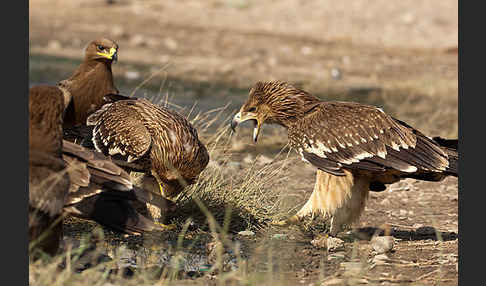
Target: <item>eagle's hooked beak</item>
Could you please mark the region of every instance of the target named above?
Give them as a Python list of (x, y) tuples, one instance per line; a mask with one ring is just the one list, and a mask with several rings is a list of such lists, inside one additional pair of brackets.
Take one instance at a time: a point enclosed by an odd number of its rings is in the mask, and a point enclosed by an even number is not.
[(240, 110), (233, 118), (231, 123), (231, 127), (234, 133), (236, 130), (237, 125), (245, 121), (251, 120), (254, 124), (253, 136), (253, 140), (256, 144), (260, 130), (261, 124), (260, 122), (254, 113), (246, 113), (246, 112), (242, 114)]
[(108, 51), (110, 52), (106, 53), (102, 52), (97, 52), (97, 54), (111, 60), (116, 61), (117, 61), (117, 49), (113, 47)]

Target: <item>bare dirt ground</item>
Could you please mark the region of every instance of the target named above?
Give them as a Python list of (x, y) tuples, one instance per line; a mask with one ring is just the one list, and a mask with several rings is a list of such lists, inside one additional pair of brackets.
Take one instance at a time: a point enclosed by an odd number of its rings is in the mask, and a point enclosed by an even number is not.
[[(101, 0), (66, 1), (54, 0), (33, 0), (29, 2), (30, 74), (31, 84), (46, 82), (52, 83), (66, 77), (81, 59), (84, 44), (99, 36), (108, 36), (120, 44), (119, 62), (113, 67), (116, 82), (122, 92), (129, 94), (148, 78), (144, 88), (138, 90), (138, 96), (170, 95), (171, 102), (188, 109), (197, 101), (196, 109), (203, 112), (229, 104), (224, 116), (230, 116), (245, 99), (250, 86), (259, 80), (278, 79), (289, 81), (325, 99), (351, 100), (383, 106), (387, 112), (405, 121), (431, 136), (458, 137), (457, 111), (458, 79), (457, 36), (458, 30), (457, 1), (344, 1), (326, 2), (314, 0), (251, 1), (237, 0), (183, 1), (115, 0), (113, 5)], [(236, 223), (230, 230), (233, 241), (238, 241), (248, 256), (248, 271), (265, 273), (264, 280), (249, 280), (249, 284), (262, 285), (274, 282), (284, 285), (320, 283), (324, 285), (458, 285), (458, 184), (456, 178), (449, 178), (439, 183), (431, 183), (408, 180), (389, 186), (385, 192), (371, 193), (364, 213), (359, 222), (360, 234), (352, 238), (344, 232), (341, 237), (345, 243), (343, 248), (331, 251), (310, 243), (323, 233), (319, 220), (303, 227), (275, 228), (261, 223)], [(279, 194), (279, 211), (274, 214), (284, 218), (303, 204), (313, 188), (315, 169), (304, 164), (293, 153), (284, 161), (276, 156), (286, 144), (286, 132), (280, 127), (264, 126), (258, 145), (250, 144), (250, 131), (243, 125), (240, 132), (232, 136), (228, 163), (216, 162), (215, 166), (223, 166), (230, 177), (236, 177), (255, 164), (259, 169), (287, 162), (285, 167), (263, 189)], [(371, 249), (369, 235), (380, 231), (394, 237), (395, 247), (382, 259)], [(218, 278), (207, 275), (196, 279), (179, 279), (179, 283), (217, 284)], [(84, 222), (66, 226), (68, 232), (77, 226), (83, 231), (92, 231), (94, 225)], [(178, 235), (170, 232), (155, 240), (151, 248), (160, 245)], [(191, 233), (195, 236), (208, 230), (207, 223), (204, 227), (196, 225)], [(236, 233), (246, 229), (254, 230), (254, 236), (243, 236)], [(277, 256), (271, 265), (267, 259)]]

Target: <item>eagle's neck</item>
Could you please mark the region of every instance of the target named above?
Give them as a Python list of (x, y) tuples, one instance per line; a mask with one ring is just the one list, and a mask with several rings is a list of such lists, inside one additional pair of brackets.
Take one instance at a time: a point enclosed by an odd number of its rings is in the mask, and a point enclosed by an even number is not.
[(97, 83), (96, 84), (98, 88), (109, 89), (114, 89), (114, 85), (111, 64), (110, 62), (99, 61), (93, 60), (84, 60), (76, 70), (69, 80), (74, 81), (84, 81), (93, 83)]
[(65, 126), (71, 126), (80, 124), (84, 125), (86, 121), (87, 116), (101, 107), (104, 102), (104, 96), (111, 93), (117, 94), (118, 92), (114, 85), (111, 67), (111, 63), (93, 60), (86, 61), (86, 59), (68, 80), (64, 81), (63, 84), (67, 90), (72, 94), (72, 104), (67, 108), (65, 120)]
[(292, 96), (287, 98), (276, 106), (273, 111), (271, 117), (268, 121), (271, 123), (278, 124), (287, 128), (291, 126), (301, 119), (309, 113), (317, 106), (322, 102), (316, 97), (309, 94), (300, 94), (297, 96)]

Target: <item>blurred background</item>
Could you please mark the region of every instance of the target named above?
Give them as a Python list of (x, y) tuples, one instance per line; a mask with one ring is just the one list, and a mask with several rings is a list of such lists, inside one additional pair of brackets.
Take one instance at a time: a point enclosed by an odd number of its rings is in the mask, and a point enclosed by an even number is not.
[(405, 120), (426, 132), (448, 137), (457, 136), (458, 56), (458, 1), (390, 1), (384, 0), (362, 1), (282, 0), (266, 1), (248, 0), (166, 1), (144, 0), (89, 0), (71, 1), (49, 0), (29, 0), (30, 83), (54, 83), (69, 76), (82, 59), (84, 45), (101, 35), (114, 39), (120, 45), (119, 60), (113, 67), (116, 84), (123, 94), (130, 94), (136, 89), (135, 96), (168, 97), (171, 103), (181, 106), (191, 106), (197, 101), (196, 109), (205, 110), (229, 104), (228, 114), (234, 112), (245, 99), (249, 88), (258, 80), (278, 79), (288, 81), (326, 100), (350, 100), (379, 105), (388, 112)]

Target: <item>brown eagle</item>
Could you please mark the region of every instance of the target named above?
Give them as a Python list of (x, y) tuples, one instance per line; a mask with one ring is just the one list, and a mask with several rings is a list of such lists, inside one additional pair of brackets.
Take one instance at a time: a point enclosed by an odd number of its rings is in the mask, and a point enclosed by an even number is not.
[[(139, 166), (139, 170), (143, 175), (137, 179), (139, 184), (154, 191), (169, 199), (173, 199), (188, 185), (193, 184), (209, 162), (209, 155), (205, 146), (198, 138), (197, 130), (182, 116), (174, 111), (154, 104), (145, 99), (122, 100), (107, 104), (87, 118), (87, 125), (93, 127), (92, 140), (96, 149), (106, 155), (112, 155), (114, 159), (125, 161)], [(161, 217), (160, 210), (147, 203), (148, 209), (153, 218), (157, 220)]]
[(118, 51), (119, 47), (117, 43), (110, 39), (104, 38), (100, 38), (92, 41), (86, 46), (84, 60), (77, 68), (69, 78), (59, 82), (58, 86), (71, 93), (72, 99), (66, 109), (63, 126), (67, 128), (80, 125), (85, 125), (87, 117), (93, 112), (100, 108), (105, 103), (107, 103), (105, 95), (110, 94), (118, 94), (118, 90), (114, 85), (112, 70), (112, 63), (118, 59)]
[(62, 218), (64, 213), (70, 213), (83, 218), (92, 220), (119, 231), (134, 234), (161, 228), (148, 219), (137, 213), (131, 203), (133, 201), (149, 202), (158, 205), (162, 208), (170, 208), (172, 203), (160, 196), (155, 196), (150, 192), (133, 186), (129, 174), (113, 163), (106, 157), (100, 153), (80, 146), (62, 139), (63, 133), (62, 126), (64, 110), (70, 99), (69, 94), (54, 86), (41, 85), (30, 88), (29, 93), (29, 236), (31, 244), (51, 255), (57, 251), (62, 232)]
[[(64, 203), (68, 195), (70, 182), (66, 169), (66, 165), (62, 157), (62, 119), (64, 107), (62, 91), (56, 88), (52, 90), (44, 85), (30, 89), (29, 104), (29, 213), (28, 217), (30, 249), (39, 249), (51, 255), (56, 254), (62, 233), (62, 218)], [(38, 109), (40, 104), (42, 108)]]
[(411, 178), (430, 181), (439, 181), (450, 175), (458, 177), (458, 163), (457, 140), (450, 140), (439, 138), (431, 139), (404, 122), (389, 116), (377, 107), (351, 102), (324, 102), (312, 95), (283, 81), (257, 82), (249, 92), (249, 98), (232, 120), (231, 126), (233, 130), (239, 123), (249, 120), (254, 122), (253, 141), (257, 141), (260, 129), (264, 122), (284, 126), (288, 131), (289, 145), (301, 155), (303, 160), (318, 168), (314, 190), (309, 199), (298, 213), (287, 220), (274, 223), (280, 226), (297, 222), (307, 214), (320, 212), (331, 217), (330, 233), (335, 236), (343, 227), (357, 221), (363, 210), (369, 191), (382, 191), (386, 189), (386, 185), (396, 182), (403, 178)]

